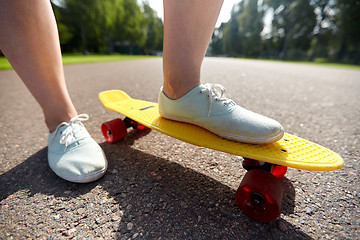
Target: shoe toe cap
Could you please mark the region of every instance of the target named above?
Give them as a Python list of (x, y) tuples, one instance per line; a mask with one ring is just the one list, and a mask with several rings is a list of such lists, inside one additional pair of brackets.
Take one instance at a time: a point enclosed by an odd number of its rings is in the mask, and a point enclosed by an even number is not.
[[(210, 122), (212, 125), (207, 128), (212, 130), (219, 135), (225, 138), (232, 140), (249, 143), (259, 144), (270, 143), (275, 142), (282, 138), (284, 132), (283, 128), (280, 123), (275, 120), (239, 107), (239, 108), (229, 114), (216, 117)], [(208, 123), (211, 121), (206, 121)]]
[[(283, 136), (284, 132), (282, 125), (277, 121), (273, 119), (267, 117), (250, 111), (248, 111), (245, 115), (246, 122), (243, 127), (239, 128), (244, 130), (249, 138), (253, 138), (255, 142), (264, 143), (274, 142), (278, 140)], [(241, 121), (238, 122), (241, 124)]]
[(72, 182), (83, 183), (94, 181), (102, 177), (107, 169), (107, 161), (103, 152), (99, 145), (95, 142), (87, 142), (89, 143), (82, 144), (69, 149), (63, 154), (59, 155), (49, 153), (49, 164), (52, 170), (60, 177), (64, 179)]

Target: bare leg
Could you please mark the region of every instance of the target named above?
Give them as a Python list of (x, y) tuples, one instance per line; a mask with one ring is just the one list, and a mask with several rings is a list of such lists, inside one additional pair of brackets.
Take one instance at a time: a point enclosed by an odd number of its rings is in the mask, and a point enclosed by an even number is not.
[(213, 31), (223, 2), (223, 0), (164, 0), (164, 44), (163, 49), (164, 53), (163, 58), (164, 85), (163, 90), (167, 96), (173, 99), (177, 99), (183, 96), (193, 88), (200, 84), (200, 77), (201, 65), (204, 57)]
[(59, 41), (57, 27), (51, 5), (49, 0), (35, 0), (31, 1), (15, 0), (0, 0), (0, 47), (15, 70), (40, 105), (44, 113), (46, 123), (50, 131), (55, 129), (57, 125), (64, 121), (67, 122), (73, 117), (78, 115), (69, 96), (66, 85), (64, 75)]

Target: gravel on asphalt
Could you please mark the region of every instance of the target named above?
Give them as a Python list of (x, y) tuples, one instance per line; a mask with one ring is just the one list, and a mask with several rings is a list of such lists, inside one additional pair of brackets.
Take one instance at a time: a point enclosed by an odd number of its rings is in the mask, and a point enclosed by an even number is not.
[(74, 65), (65, 66), (65, 73), (70, 93), (79, 113), (89, 113), (90, 119), (85, 125), (94, 138), (103, 148), (109, 163), (108, 173), (101, 180), (88, 184), (74, 184), (61, 179), (54, 174), (47, 165), (47, 132), (40, 108), (12, 69), (0, 72), (0, 230), (0, 239), (209, 239), (360, 239), (359, 185), (360, 135), (360, 71), (288, 63), (239, 59), (207, 58), (202, 67), (202, 82), (222, 83), (227, 89), (227, 95), (240, 105), (278, 120), (288, 132), (318, 143), (339, 153), (346, 160), (343, 169), (331, 172), (314, 172), (290, 169), (282, 181), (285, 190), (280, 218), (269, 224), (255, 222), (239, 211), (236, 205), (234, 194), (245, 172), (238, 157), (187, 144), (153, 131), (136, 132), (131, 130), (126, 139), (115, 144), (107, 144), (101, 136), (100, 124), (119, 116), (115, 113), (107, 111), (96, 97), (101, 90), (122, 89), (134, 97), (155, 102), (162, 82), (162, 59), (153, 59)]

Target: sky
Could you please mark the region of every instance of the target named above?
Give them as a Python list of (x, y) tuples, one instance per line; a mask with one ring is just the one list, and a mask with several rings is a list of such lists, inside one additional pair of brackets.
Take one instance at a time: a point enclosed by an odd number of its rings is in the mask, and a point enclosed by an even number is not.
[[(224, 0), (224, 2), (222, 6), (221, 12), (220, 12), (218, 20), (216, 24), (216, 28), (220, 26), (222, 22), (227, 22), (230, 18), (230, 13), (233, 6), (235, 4), (241, 1), (239, 0)], [(161, 0), (148, 0), (150, 5), (157, 13), (160, 18), (163, 19), (163, 1)]]

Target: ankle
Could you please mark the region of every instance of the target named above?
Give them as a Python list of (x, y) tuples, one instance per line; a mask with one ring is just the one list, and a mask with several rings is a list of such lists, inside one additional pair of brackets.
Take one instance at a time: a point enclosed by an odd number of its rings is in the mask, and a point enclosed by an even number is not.
[(195, 87), (200, 86), (200, 66), (192, 64), (183, 64), (185, 63), (174, 64), (164, 63), (164, 79), (163, 90), (167, 97), (174, 99), (179, 99), (185, 95)]
[(182, 82), (177, 82), (165, 83), (164, 81), (163, 90), (163, 91), (167, 97), (174, 100), (178, 99), (182, 97), (192, 90), (194, 88), (200, 85), (200, 82), (188, 82), (184, 81)]
[(71, 118), (72, 118), (78, 115), (77, 112), (68, 112), (70, 113), (60, 114), (55, 114), (45, 115), (45, 123), (47, 126), (50, 132), (53, 132), (55, 129), (56, 131), (57, 126), (63, 122), (70, 122)]

